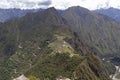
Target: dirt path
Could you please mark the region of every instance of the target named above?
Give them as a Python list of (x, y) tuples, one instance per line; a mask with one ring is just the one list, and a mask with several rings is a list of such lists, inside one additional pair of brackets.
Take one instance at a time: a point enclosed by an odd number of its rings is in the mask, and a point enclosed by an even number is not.
[(116, 77), (120, 72), (120, 67), (119, 66), (115, 66), (116, 68), (116, 72), (113, 76), (112, 80), (120, 80), (120, 79), (117, 79)]

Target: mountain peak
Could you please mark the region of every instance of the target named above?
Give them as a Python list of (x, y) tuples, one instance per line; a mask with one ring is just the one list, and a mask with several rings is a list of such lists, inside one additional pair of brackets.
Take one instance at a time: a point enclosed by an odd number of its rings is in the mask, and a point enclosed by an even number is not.
[[(55, 25), (60, 25), (60, 24), (63, 24), (63, 19), (61, 16), (54, 7), (52, 7), (42, 11), (36, 12), (35, 13), (31, 13), (27, 15), (28, 18), (26, 18), (27, 19), (27, 21), (30, 21), (31, 20), (32, 23), (36, 21), (36, 22), (39, 22), (39, 23), (46, 23), (46, 24), (51, 24), (52, 25), (52, 24), (55, 24)], [(22, 19), (25, 20), (25, 19)], [(26, 17), (26, 16), (25, 16)], [(23, 18), (24, 18), (24, 17)]]
[(45, 10), (50, 10), (55, 11), (57, 10), (53, 7), (51, 7)]
[(58, 14), (57, 10), (53, 7), (49, 8), (44, 11), (49, 14), (51, 13), (54, 14)]
[(74, 6), (69, 8), (65, 11), (70, 11), (80, 13), (78, 12), (83, 13), (88, 13), (90, 11), (88, 9), (78, 6)]
[(80, 6), (75, 6), (67, 8), (70, 9), (82, 9), (89, 10), (85, 8)]
[[(46, 9), (43, 13), (43, 14), (45, 17), (46, 19), (47, 17), (48, 22), (52, 23), (56, 24), (54, 23), (59, 24), (63, 24), (63, 22), (64, 24), (63, 19), (56, 9), (53, 7)], [(47, 15), (47, 16), (46, 17), (46, 15)]]

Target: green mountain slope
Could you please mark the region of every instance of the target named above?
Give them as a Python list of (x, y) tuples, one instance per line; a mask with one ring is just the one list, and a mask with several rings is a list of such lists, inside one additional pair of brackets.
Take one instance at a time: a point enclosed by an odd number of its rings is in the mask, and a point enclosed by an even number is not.
[(100, 54), (103, 55), (119, 53), (120, 51), (119, 46), (120, 48), (120, 37), (119, 39), (120, 35), (119, 36), (120, 32), (120, 24), (118, 24), (118, 23), (114, 21), (110, 18), (109, 17), (98, 14), (97, 14), (94, 12), (92, 12), (88, 10), (78, 6), (79, 7), (72, 7), (63, 12), (62, 16), (66, 19), (68, 25), (71, 26), (71, 29), (79, 34), (79, 36), (83, 38), (85, 42), (92, 46), (96, 49), (98, 50), (96, 51), (100, 53), (98, 55)]
[(41, 80), (47, 79), (51, 80), (55, 80), (56, 78), (60, 76), (67, 77), (71, 79), (75, 79), (78, 80), (82, 79), (87, 80), (110, 80), (107, 72), (101, 60), (97, 57), (92, 49), (88, 46), (85, 43), (82, 39), (78, 37), (76, 33), (72, 32), (65, 23), (66, 21), (57, 12), (53, 7), (42, 12), (40, 12), (29, 14), (21, 18), (14, 20), (1, 24), (0, 25), (1, 30), (0, 43), (0, 56), (3, 58), (0, 58), (0, 80), (12, 80), (17, 77), (18, 77), (23, 74), (27, 77), (34, 80), (37, 78)]

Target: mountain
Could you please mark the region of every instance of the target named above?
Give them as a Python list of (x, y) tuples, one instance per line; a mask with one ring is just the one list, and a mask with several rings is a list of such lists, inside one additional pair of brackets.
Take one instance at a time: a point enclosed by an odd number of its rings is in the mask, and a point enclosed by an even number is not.
[(106, 15), (110, 17), (119, 22), (120, 22), (120, 9), (112, 8), (113, 7), (106, 9), (101, 9), (95, 10), (95, 12)]
[(68, 9), (62, 14), (63, 18), (67, 21), (66, 23), (70, 26), (71, 30), (72, 30), (80, 35), (78, 36), (80, 37), (87, 43), (93, 47), (93, 49), (98, 50), (95, 52), (99, 52), (98, 56), (99, 55), (101, 55), (99, 54), (106, 56), (104, 55), (116, 54), (114, 55), (119, 55), (120, 49), (119, 51), (120, 42), (119, 44), (120, 38), (119, 39), (120, 35), (119, 36), (120, 32), (119, 30), (120, 28), (120, 24), (116, 22), (112, 19), (104, 15), (98, 14), (94, 12), (88, 10), (84, 8), (77, 6), (79, 7), (72, 7)]
[[(73, 31), (78, 34), (78, 37), (82, 38), (86, 44), (87, 43), (90, 47), (91, 46), (93, 51), (103, 59), (103, 61), (107, 61), (107, 63), (105, 62), (106, 67), (109, 72), (110, 73), (114, 74), (114, 71), (116, 71), (114, 67), (112, 66), (118, 66), (120, 65), (119, 61), (120, 59), (119, 48), (120, 44), (119, 41), (120, 41), (119, 39), (120, 35), (119, 37), (120, 31), (119, 32), (120, 26), (120, 24), (113, 19), (107, 16), (97, 13), (93, 11), (90, 11), (84, 8), (77, 6), (75, 7), (71, 7), (62, 13), (63, 18), (65, 19), (67, 24), (71, 29)], [(118, 72), (117, 74), (113, 75), (115, 76), (117, 75), (119, 76)], [(79, 49), (78, 50), (79, 52)]]
[(28, 13), (40, 11), (43, 9), (24, 9), (26, 10), (18, 9), (0, 9), (0, 22), (4, 22), (9, 20), (12, 19), (13, 19), (24, 16), (25, 15)]
[(12, 80), (20, 76), (25, 77), (22, 75), (24, 75), (30, 80), (42, 80), (46, 79), (53, 80), (62, 76), (64, 78), (66, 77), (72, 79), (81, 80), (79, 79), (90, 80), (110, 80), (109, 76), (102, 61), (97, 56), (95, 51), (90, 46), (86, 44), (82, 38), (83, 37), (79, 37), (77, 33), (73, 31), (68, 27), (70, 26), (66, 24), (67, 21), (59, 14), (55, 8), (50, 8), (44, 11), (27, 14), (26, 16), (3, 23), (0, 23), (0, 52), (1, 57), (0, 60), (0, 80)]

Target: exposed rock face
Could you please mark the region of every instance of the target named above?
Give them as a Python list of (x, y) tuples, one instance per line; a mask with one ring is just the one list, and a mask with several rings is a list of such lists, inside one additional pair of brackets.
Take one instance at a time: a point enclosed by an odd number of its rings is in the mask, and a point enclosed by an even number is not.
[(70, 79), (65, 77), (59, 76), (61, 77), (57, 77), (56, 80), (72, 80)]
[(28, 78), (23, 75), (20, 76), (12, 80), (30, 80)]

